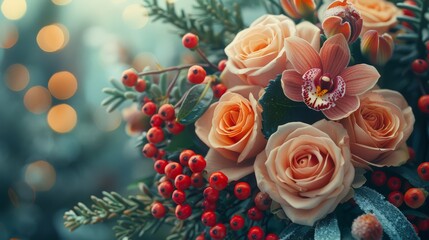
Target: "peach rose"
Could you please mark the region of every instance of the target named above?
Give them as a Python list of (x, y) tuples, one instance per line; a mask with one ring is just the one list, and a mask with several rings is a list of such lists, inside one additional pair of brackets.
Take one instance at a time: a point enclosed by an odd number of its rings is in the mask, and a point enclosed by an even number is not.
[(269, 194), (273, 201), (278, 202), (289, 219), (295, 223), (312, 226), (317, 220), (321, 219), (334, 210), (341, 201), (352, 196), (352, 184), (355, 174), (355, 170), (350, 160), (350, 152), (347, 132), (339, 123), (322, 120), (311, 125), (298, 122), (293, 122), (280, 126), (277, 131), (269, 139), (265, 150), (257, 156), (254, 166), (257, 183), (260, 190)]
[(207, 164), (206, 169), (208, 172), (221, 171), (228, 176), (229, 180), (237, 180), (253, 172), (253, 161), (256, 155), (264, 149), (266, 142), (262, 133), (261, 112), (262, 110), (258, 103), (259, 94), (262, 88), (255, 86), (238, 86), (231, 89), (220, 98), (218, 102), (211, 105), (208, 109), (195, 124), (196, 128), (196, 134), (210, 149), (206, 157)]
[(361, 33), (362, 34), (369, 30), (376, 30), (380, 34), (386, 33), (390, 28), (394, 27), (397, 23), (396, 17), (400, 15), (401, 11), (392, 3), (385, 0), (349, 0), (360, 13), (363, 20), (363, 25)]
[(361, 107), (347, 118), (340, 121), (347, 130), (350, 137), (350, 145), (353, 164), (357, 167), (361, 167), (369, 169), (372, 166), (382, 167), (387, 166), (398, 166), (403, 164), (408, 160), (409, 156), (406, 141), (412, 132), (415, 119), (411, 109), (404, 98), (400, 93), (389, 90), (373, 90), (361, 96)]
[(284, 70), (288, 68), (286, 53), (284, 47), (284, 39), (290, 36), (298, 36), (310, 42), (312, 46), (318, 50), (320, 47), (320, 30), (314, 25), (308, 22), (303, 22), (297, 25), (289, 18), (283, 15), (264, 15), (253, 22), (250, 27), (239, 32), (231, 43), (225, 48), (225, 52), (228, 57), (227, 65), (221, 78), (228, 88), (237, 85), (257, 85), (262, 87), (266, 87), (269, 81), (273, 79)]

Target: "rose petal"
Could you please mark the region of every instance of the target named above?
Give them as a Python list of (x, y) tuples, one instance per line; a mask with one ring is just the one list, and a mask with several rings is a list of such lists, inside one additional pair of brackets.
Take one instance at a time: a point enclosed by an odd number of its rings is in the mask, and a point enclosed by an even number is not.
[(213, 172), (220, 171), (225, 174), (228, 178), (229, 182), (238, 180), (252, 173), (254, 169), (252, 161), (244, 162), (246, 163), (239, 164), (224, 157), (214, 150), (210, 149), (205, 158), (207, 162), (206, 168), (205, 169), (209, 174)]

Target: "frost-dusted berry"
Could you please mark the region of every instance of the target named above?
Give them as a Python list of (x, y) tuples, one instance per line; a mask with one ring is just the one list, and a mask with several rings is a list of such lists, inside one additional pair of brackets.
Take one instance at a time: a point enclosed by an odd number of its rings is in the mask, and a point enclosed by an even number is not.
[(202, 205), (204, 209), (204, 211), (215, 211), (217, 206), (216, 202), (210, 202), (206, 200), (204, 200), (202, 204)]
[(266, 234), (265, 240), (279, 240), (279, 238), (277, 234), (271, 233), (267, 235)]
[(250, 185), (246, 182), (238, 182), (234, 187), (234, 194), (238, 200), (244, 200), (251, 196), (251, 189)]
[(199, 84), (203, 82), (207, 74), (205, 70), (201, 66), (197, 65), (195, 65), (190, 68), (189, 68), (187, 77), (189, 82), (195, 84)]
[(164, 133), (162, 129), (158, 127), (153, 127), (149, 129), (146, 136), (149, 142), (155, 144), (162, 142), (164, 139)]
[(167, 199), (172, 197), (171, 196), (174, 190), (174, 188), (173, 184), (169, 181), (162, 181), (158, 186), (158, 193), (163, 197)]
[(137, 72), (133, 69), (126, 69), (122, 74), (122, 82), (125, 86), (129, 87), (133, 87), (137, 82), (138, 78), (138, 76)]
[(172, 121), (167, 122), (167, 130), (172, 134), (177, 135), (182, 132), (185, 128), (185, 125), (182, 124), (174, 120)]
[(138, 79), (136, 85), (134, 87), (137, 92), (144, 92), (146, 89), (146, 85), (147, 87), (146, 81), (142, 79)]
[(429, 181), (429, 162), (424, 162), (420, 164), (417, 169), (418, 174), (421, 179), (425, 181)]
[(387, 182), (387, 185), (390, 190), (395, 191), (399, 190), (401, 187), (402, 183), (400, 178), (396, 177), (392, 176), (394, 177), (390, 177)]
[(176, 218), (180, 219), (181, 220), (187, 219), (192, 213), (192, 209), (190, 205), (186, 204), (182, 205), (177, 205), (175, 211)]
[(164, 217), (167, 211), (165, 206), (162, 203), (156, 202), (152, 205), (151, 210), (151, 212), (154, 217), (159, 219)]
[(260, 240), (264, 239), (264, 234), (265, 234), (262, 228), (258, 226), (254, 226), (250, 228), (247, 234), (247, 236), (248, 240)]
[(397, 191), (392, 191), (388, 196), (388, 201), (393, 205), (397, 207), (400, 207), (402, 204), (404, 199), (404, 195), (401, 192)]
[(414, 209), (421, 207), (424, 203), (425, 202), (427, 193), (425, 193), (422, 189), (418, 188), (411, 188), (407, 190), (404, 196), (404, 200), (407, 206)]
[(220, 61), (219, 60), (218, 66), (218, 70), (221, 72), (225, 69), (227, 61), (228, 60), (224, 59)]
[(228, 184), (228, 177), (224, 174), (221, 172), (215, 172), (211, 174), (209, 179), (209, 183), (211, 187), (219, 191), (220, 191), (226, 188)]
[(147, 143), (147, 145), (146, 143), (142, 149), (142, 152), (145, 157), (150, 158), (154, 157), (156, 154), (158, 150), (158, 149), (155, 145), (151, 143)]
[(374, 171), (371, 175), (371, 177), (372, 183), (376, 186), (380, 187), (382, 186), (386, 183), (387, 177), (385, 173), (383, 171), (377, 170), (378, 171)]
[(159, 159), (154, 162), (154, 168), (157, 173), (161, 174), (165, 174), (165, 167), (167, 166), (168, 162), (165, 160)]
[(191, 185), (191, 178), (189, 176), (182, 174), (180, 174), (176, 176), (175, 180), (175, 184), (176, 188), (180, 190), (184, 190), (188, 189)]
[(219, 191), (211, 187), (207, 187), (203, 192), (204, 199), (210, 202), (216, 202), (219, 198)]
[(230, 220), (230, 226), (232, 230), (237, 231), (238, 231), (244, 227), (245, 223), (245, 218), (240, 215), (234, 215)]
[(217, 84), (212, 88), (214, 95), (216, 98), (220, 98), (227, 90), (227, 87), (224, 85), (220, 83), (218, 84)]
[(182, 38), (182, 43), (185, 48), (192, 49), (196, 48), (198, 46), (199, 40), (198, 36), (192, 33), (186, 33)]
[(429, 114), (429, 94), (428, 94), (421, 96), (418, 101), (418, 106), (419, 110), (423, 113)]
[(258, 221), (262, 219), (264, 215), (262, 211), (255, 207), (250, 208), (247, 212), (247, 215), (249, 219), (256, 221)]
[(143, 111), (146, 115), (151, 116), (156, 113), (157, 105), (153, 102), (147, 102), (143, 105), (142, 109), (142, 113)]
[(264, 211), (270, 208), (272, 201), (272, 200), (268, 194), (266, 193), (260, 192), (255, 196), (254, 200), (255, 206), (262, 211)]
[(216, 223), (217, 218), (215, 213), (212, 211), (206, 211), (208, 212), (204, 212), (201, 217), (201, 220), (204, 225), (207, 226), (211, 227), (215, 225)]
[(170, 179), (175, 180), (176, 177), (180, 174), (182, 174), (183, 170), (182, 166), (179, 163), (175, 162), (169, 162), (165, 168), (165, 175)]
[(206, 165), (206, 161), (202, 155), (194, 155), (189, 159), (188, 164), (189, 167), (192, 172), (197, 173), (201, 172), (205, 169)]
[(163, 121), (159, 114), (155, 114), (153, 115), (152, 116), (150, 122), (151, 126), (154, 127), (161, 127), (164, 122), (164, 119)]
[(220, 240), (225, 238), (226, 237), (227, 229), (225, 225), (221, 223), (220, 223), (218, 224), (217, 224), (210, 229), (210, 237), (215, 240)]
[(428, 70), (429, 66), (427, 62), (423, 59), (417, 59), (413, 61), (411, 67), (414, 73), (418, 74), (422, 74), (426, 72)]
[(186, 200), (186, 193), (184, 191), (180, 190), (177, 190), (177, 189), (173, 191), (172, 195), (172, 199), (175, 203), (181, 205), (179, 204), (183, 204)]
[(365, 214), (360, 216), (353, 221), (352, 228), (352, 234), (355, 239), (377, 240), (383, 239), (382, 238), (383, 234), (383, 230), (381, 225), (377, 218), (372, 214)]
[(203, 173), (193, 173), (191, 176), (191, 182), (192, 186), (196, 188), (200, 188), (204, 186), (205, 182), (204, 183), (204, 178), (202, 174)]
[(158, 113), (163, 120), (166, 121), (171, 121), (175, 119), (175, 113), (174, 106), (170, 104), (164, 104), (159, 108)]
[(195, 152), (191, 150), (187, 149), (188, 150), (183, 150), (180, 155), (179, 158), (179, 160), (183, 167), (184, 166), (188, 166), (188, 162), (190, 158), (194, 155), (195, 155)]

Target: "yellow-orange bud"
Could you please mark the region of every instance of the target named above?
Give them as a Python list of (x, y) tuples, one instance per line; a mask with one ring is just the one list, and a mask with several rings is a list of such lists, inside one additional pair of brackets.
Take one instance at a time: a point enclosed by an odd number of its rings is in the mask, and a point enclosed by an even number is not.
[(375, 30), (369, 30), (362, 36), (361, 41), (361, 51), (363, 55), (368, 59), (371, 64), (382, 66), (388, 61), (389, 61), (393, 54), (394, 47), (394, 43), (392, 38), (389, 34), (385, 33), (381, 35)]

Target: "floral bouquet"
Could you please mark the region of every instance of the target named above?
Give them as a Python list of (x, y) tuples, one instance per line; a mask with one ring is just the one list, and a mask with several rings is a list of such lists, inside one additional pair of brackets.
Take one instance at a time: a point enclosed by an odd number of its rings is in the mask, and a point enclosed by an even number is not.
[[(145, 161), (153, 161), (152, 176), (138, 181), (139, 193), (128, 197), (105, 192), (101, 198), (91, 197), (94, 204), (90, 207), (80, 203), (64, 215), (66, 228), (73, 230), (84, 224), (92, 224), (118, 217), (114, 230), (118, 239), (128, 239), (139, 236), (155, 234), (159, 228), (170, 230), (157, 233), (160, 239), (330, 239), (416, 239), (429, 237), (429, 207), (426, 199), (429, 186), (428, 138), (429, 88), (428, 54), (429, 48), (428, 26), (429, 0), (388, 1), (384, 0), (339, 0), (333, 1), (295, 0), (235, 1), (195, 0), (193, 13), (177, 12), (174, 3), (159, 4), (156, 0), (146, 0), (144, 5), (155, 19), (174, 25), (182, 38), (183, 47), (192, 51), (199, 57), (195, 63), (166, 67), (148, 67), (139, 73), (132, 69), (124, 71), (121, 81), (111, 81), (113, 87), (102, 90), (109, 95), (102, 103), (110, 112), (127, 100), (137, 103), (141, 118), (127, 118), (139, 134), (138, 143)], [(266, 13), (246, 25), (243, 19), (245, 5), (249, 8), (264, 8)]]

